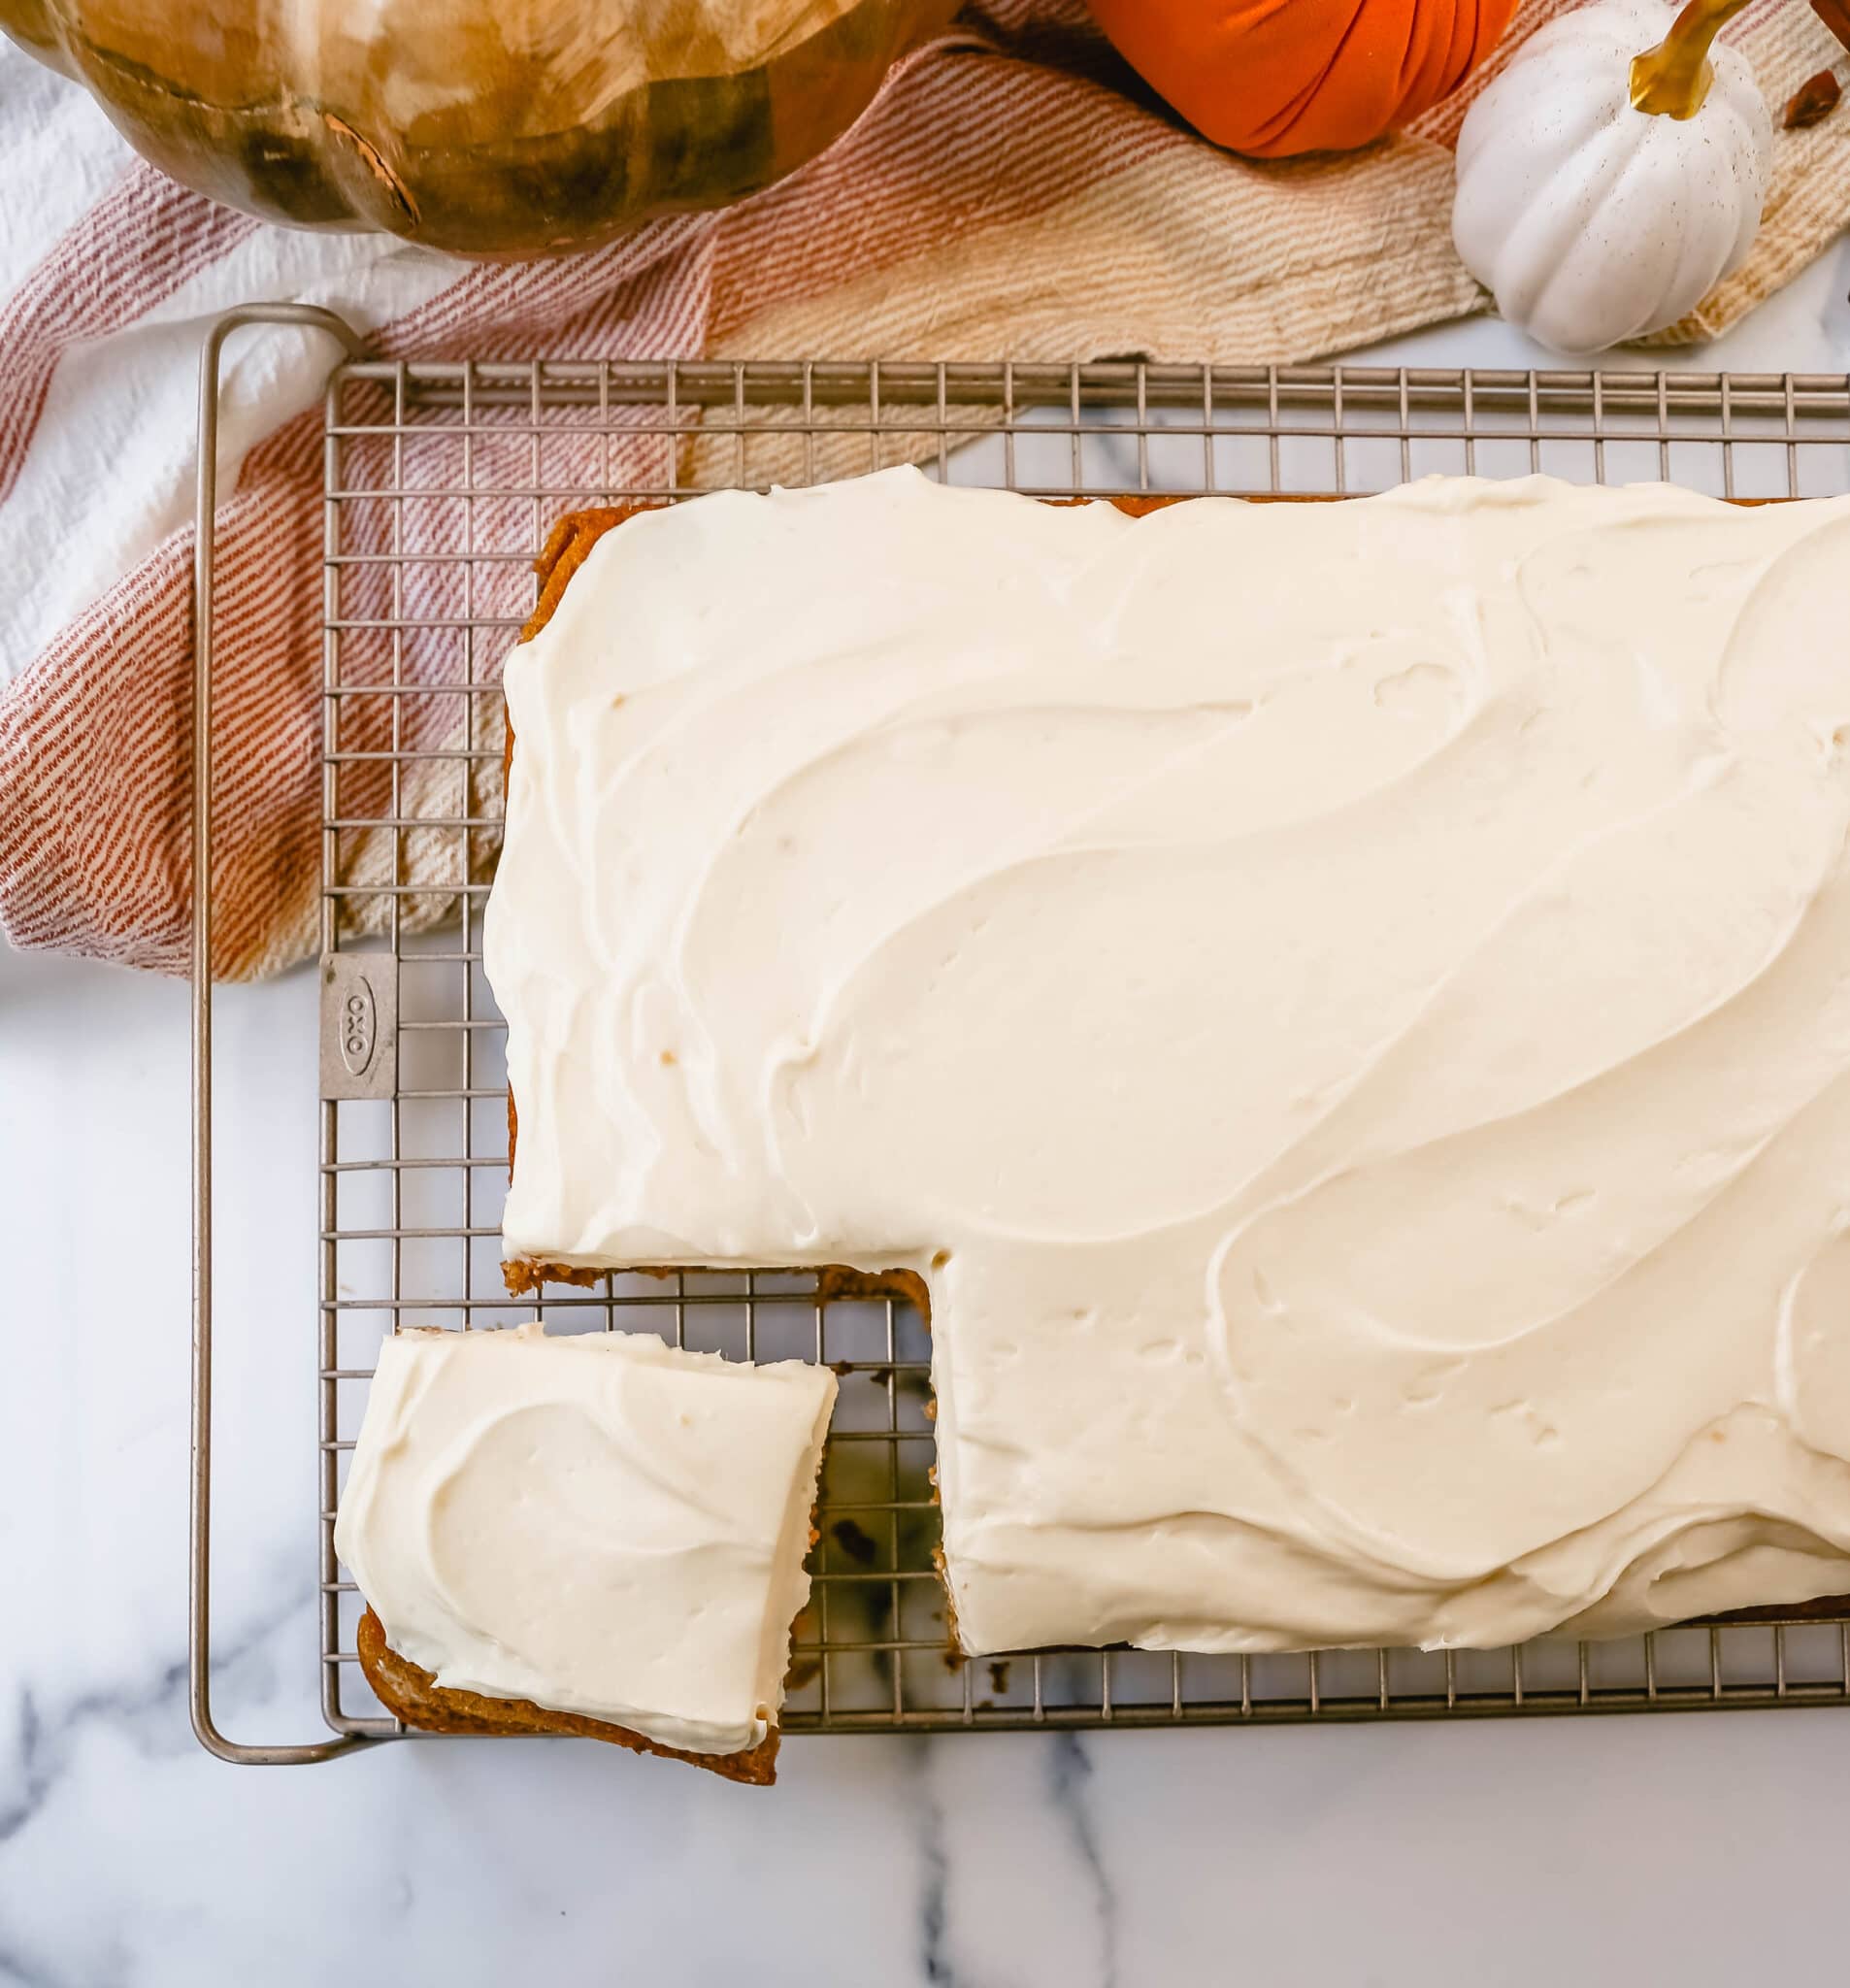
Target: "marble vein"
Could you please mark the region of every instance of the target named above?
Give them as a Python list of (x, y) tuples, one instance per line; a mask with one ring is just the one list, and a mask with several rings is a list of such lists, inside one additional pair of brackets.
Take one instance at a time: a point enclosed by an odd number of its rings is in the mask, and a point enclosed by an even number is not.
[(1087, 1745), (1078, 1734), (1065, 1731), (1055, 1737), (1048, 1760), (1051, 1802), (1061, 1818), (1091, 1887), (1098, 1929), (1100, 1988), (1116, 1988), (1119, 1981), (1117, 1900), (1111, 1878), (1105, 1862), (1091, 1808), (1090, 1794), (1093, 1767)]

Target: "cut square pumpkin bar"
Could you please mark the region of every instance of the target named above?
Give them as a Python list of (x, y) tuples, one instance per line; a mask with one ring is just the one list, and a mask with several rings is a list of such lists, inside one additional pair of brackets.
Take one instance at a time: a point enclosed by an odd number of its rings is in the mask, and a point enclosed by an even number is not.
[(505, 1332), (405, 1331), (383, 1344), (336, 1527), (336, 1546), (370, 1607), (358, 1638), (362, 1669), (381, 1703), (407, 1723), (431, 1730), (578, 1734), (690, 1761), (741, 1781), (772, 1781), (792, 1621), (809, 1596), (806, 1559), (821, 1452), (837, 1386), (829, 1370), (793, 1361), (758, 1367), (671, 1347), (645, 1334), (549, 1338), (536, 1324)]

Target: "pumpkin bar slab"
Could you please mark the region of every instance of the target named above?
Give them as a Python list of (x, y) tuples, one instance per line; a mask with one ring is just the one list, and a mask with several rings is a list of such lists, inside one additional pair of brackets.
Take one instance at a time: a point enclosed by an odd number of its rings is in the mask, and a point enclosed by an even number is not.
[(1614, 1635), (1733, 1607), (1792, 1604), (1850, 1586), (1850, 693), (1840, 614), (1850, 498), (1738, 508), (1675, 488), (1437, 479), (1340, 504), (1182, 501), (1136, 517), (1105, 502), (1062, 508), (894, 472), (811, 490), (716, 494), (598, 533), (505, 673), (513, 747), (505, 844), (484, 932), (520, 1126), (503, 1232), (510, 1268), (832, 1266), (916, 1277), (929, 1299), (944, 1560), (960, 1640), (972, 1654), (1080, 1642), (1219, 1652), (1367, 1644), (1496, 1647), (1553, 1631)]

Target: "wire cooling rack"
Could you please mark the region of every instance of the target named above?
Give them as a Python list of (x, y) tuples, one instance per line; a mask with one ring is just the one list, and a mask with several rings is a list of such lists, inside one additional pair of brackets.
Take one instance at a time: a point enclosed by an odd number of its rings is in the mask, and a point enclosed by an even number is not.
[[(215, 1732), (209, 1704), (210, 1302), (210, 996), (206, 932), (195, 934), (199, 1280), (195, 1342), (194, 1715), (202, 1740), (228, 1758), (314, 1759), (400, 1732), (367, 1690), (353, 1649), (360, 1602), (334, 1554), (332, 1521), (381, 1336), (405, 1325), (501, 1327), (535, 1315), (502, 1288), (498, 1229), (508, 1160), (503, 1025), (480, 969), (479, 925), (501, 824), (500, 664), (535, 602), (533, 562), (554, 519), (584, 505), (678, 500), (703, 488), (806, 482), (914, 460), (936, 477), (1063, 497), (1158, 490), (1353, 494), (1437, 470), (1621, 481), (1664, 478), (1734, 498), (1825, 495), (1850, 489), (1850, 381), (1838, 377), (1179, 367), (1133, 362), (1065, 365), (370, 361), (340, 321), (301, 309), (235, 314), (214, 334), (202, 385), (199, 694), (210, 698), (212, 435), (218, 345), (251, 317), (321, 324), (348, 348), (326, 392), (321, 1094), (319, 1110), (319, 1660), (330, 1740), (307, 1747), (240, 1746)], [(610, 1275), (597, 1291), (556, 1287), (536, 1309), (552, 1331), (635, 1329), (743, 1358), (807, 1357), (834, 1365), (842, 1383), (823, 1471), (812, 1602), (797, 1625), (786, 1732), (1246, 1724), (1850, 1703), (1850, 1616), (1801, 1610), (1599, 1643), (1548, 1640), (1500, 1652), (1345, 1651), (1244, 1658), (1091, 1650), (961, 1662), (950, 1653), (936, 1573), (927, 1335), (908, 1306), (884, 1300), (821, 1303), (812, 1274)], [(210, 766), (201, 724), (199, 856), (209, 847)]]

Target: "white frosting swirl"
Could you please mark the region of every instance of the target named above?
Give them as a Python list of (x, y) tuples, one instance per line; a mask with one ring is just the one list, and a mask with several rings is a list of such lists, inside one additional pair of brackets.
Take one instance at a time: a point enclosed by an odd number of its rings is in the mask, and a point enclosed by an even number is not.
[(716, 495), (608, 533), (506, 677), (516, 747), (485, 962), (505, 1012), (521, 1139), (505, 1222), (509, 1254), (590, 1264), (844, 1264), (919, 1270), (931, 1282), (945, 1549), (963, 1640), (975, 1652), (1071, 1640), (1222, 1650), (1383, 1641), (1493, 1645), (1565, 1625), (1601, 1631), (1850, 1587), (1850, 645), (1842, 632), (1850, 499), (1742, 510), (1674, 489), (1436, 480), (1342, 505), (1180, 504), (1144, 518), (933, 484), (906, 469), (813, 491)]
[(494, 1332), (406, 1331), (384, 1341), (337, 1520), (335, 1547), (380, 1621), (391, 1648), (449, 1687), (591, 1716), (685, 1751), (725, 1755), (756, 1746), (779, 1715), (791, 1623), (809, 1592), (805, 1561), (821, 1447), (837, 1387), (829, 1370), (792, 1361), (754, 1368), (670, 1347), (648, 1335), (545, 1336), (538, 1326)]

